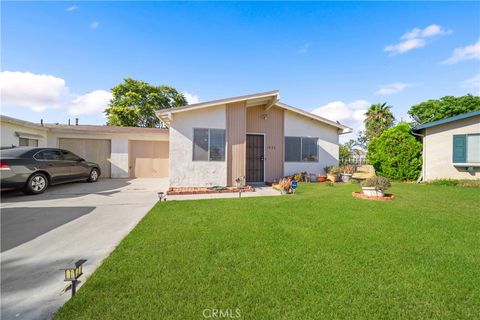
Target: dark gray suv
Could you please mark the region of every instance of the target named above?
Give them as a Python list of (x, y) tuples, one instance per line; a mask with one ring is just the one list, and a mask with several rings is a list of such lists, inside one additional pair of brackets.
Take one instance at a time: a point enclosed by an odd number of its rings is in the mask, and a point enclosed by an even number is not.
[(9, 188), (21, 189), (26, 194), (38, 194), (44, 192), (50, 184), (51, 185), (74, 181), (85, 180), (89, 182), (96, 182), (100, 176), (101, 172), (98, 164), (89, 162), (67, 150), (52, 148), (44, 148), (16, 147), (18, 148), (5, 149), (0, 151), (0, 180), (2, 189)]

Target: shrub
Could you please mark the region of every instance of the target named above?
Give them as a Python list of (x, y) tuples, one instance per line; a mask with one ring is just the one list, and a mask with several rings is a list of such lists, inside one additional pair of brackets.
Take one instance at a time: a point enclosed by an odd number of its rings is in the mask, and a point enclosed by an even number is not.
[(336, 166), (333, 166), (329, 167), (327, 174), (328, 172), (328, 174), (332, 174), (334, 175), (340, 173), (340, 167)]
[(406, 123), (401, 123), (396, 126), (385, 131), (377, 138), (372, 139), (368, 145), (367, 159), (374, 167), (377, 174), (396, 180), (412, 180), (418, 178), (422, 164), (421, 151), (422, 153), (422, 143), (415, 138), (410, 132), (410, 126)]
[(390, 183), (389, 179), (386, 178), (381, 176), (377, 176), (370, 178), (362, 182), (362, 187), (373, 187), (377, 190), (381, 190), (383, 191), (391, 187), (391, 183)]
[(345, 174), (351, 174), (355, 173), (356, 169), (356, 166), (354, 165), (345, 165), (343, 166), (342, 166), (340, 171)]
[(284, 178), (280, 180), (278, 184), (281, 189), (287, 191), (289, 191), (291, 188), (291, 179), (287, 178)]

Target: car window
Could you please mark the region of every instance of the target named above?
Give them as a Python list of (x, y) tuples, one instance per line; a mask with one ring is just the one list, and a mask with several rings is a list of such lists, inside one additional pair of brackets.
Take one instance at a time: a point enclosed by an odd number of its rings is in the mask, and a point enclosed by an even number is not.
[(56, 150), (45, 150), (40, 152), (35, 155), (35, 158), (39, 160), (63, 160), (63, 158), (61, 152)]
[(78, 156), (68, 151), (64, 150), (61, 151), (63, 156), (64, 160), (75, 161), (79, 161), (81, 158)]

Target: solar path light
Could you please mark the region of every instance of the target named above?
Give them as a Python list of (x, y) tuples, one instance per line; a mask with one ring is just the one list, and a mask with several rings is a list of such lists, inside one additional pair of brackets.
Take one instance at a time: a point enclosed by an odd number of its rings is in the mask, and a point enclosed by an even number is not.
[(83, 273), (82, 265), (88, 260), (84, 259), (81, 259), (76, 262), (70, 267), (68, 267), (64, 269), (65, 277), (64, 281), (70, 281), (71, 283), (72, 293), (72, 297), (75, 295), (76, 291), (76, 285), (78, 281), (78, 279)]

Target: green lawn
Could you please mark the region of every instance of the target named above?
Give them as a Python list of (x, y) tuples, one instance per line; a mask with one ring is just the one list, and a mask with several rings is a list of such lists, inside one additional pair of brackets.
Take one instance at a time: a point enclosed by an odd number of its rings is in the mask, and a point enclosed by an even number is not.
[(376, 202), (353, 198), (351, 192), (360, 189), (358, 185), (301, 184), (296, 195), (277, 197), (168, 202), (158, 203), (57, 315), (57, 319), (203, 319), (203, 309), (232, 309), (234, 318), (238, 308), (242, 319), (389, 319), (393, 318), (426, 319), (478, 319), (480, 312), (480, 189), (430, 185), (396, 184), (389, 190), (397, 196), (392, 202)]

